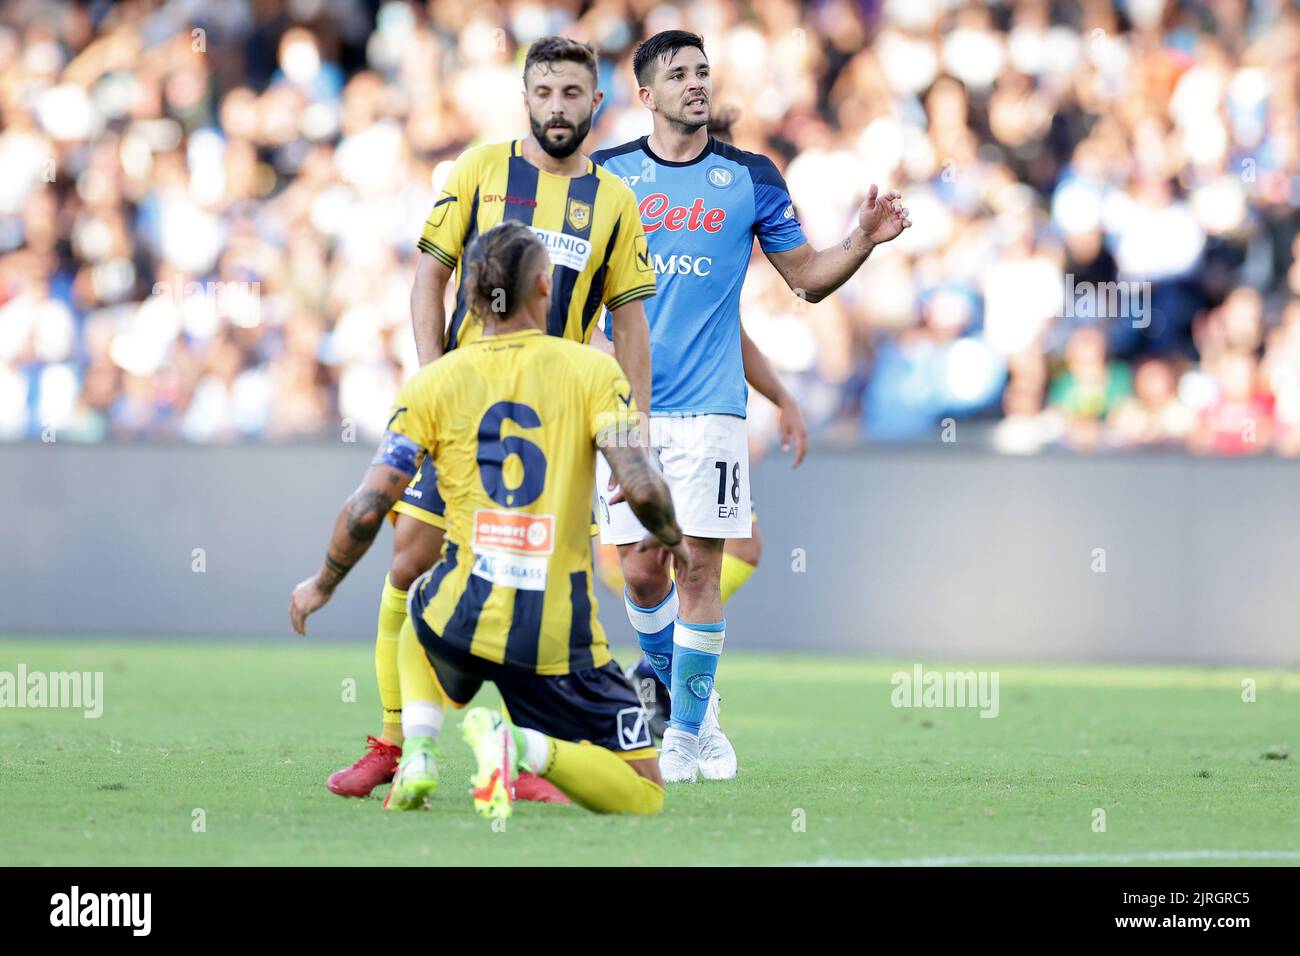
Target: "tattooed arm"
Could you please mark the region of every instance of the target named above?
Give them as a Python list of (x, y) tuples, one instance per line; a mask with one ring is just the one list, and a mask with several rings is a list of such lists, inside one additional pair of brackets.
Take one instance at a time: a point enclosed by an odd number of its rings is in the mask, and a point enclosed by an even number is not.
[(329, 600), (337, 586), (356, 563), (362, 558), (382, 527), (383, 522), (393, 504), (400, 499), (411, 476), (404, 471), (387, 464), (375, 463), (367, 471), (362, 483), (345, 502), (336, 519), (322, 567), (314, 576), (303, 581), (294, 589), (290, 607), (291, 622), (296, 633), (306, 635), (306, 618)]
[(620, 494), (649, 534), (636, 548), (640, 551), (659, 546), (666, 548), (679, 563), (678, 568), (687, 568), (690, 562), (681, 531), (677, 524), (671, 494), (661, 475), (652, 466), (645, 450), (636, 441), (611, 441), (600, 445), (621, 490)]
[(830, 295), (858, 270), (877, 245), (890, 241), (911, 225), (908, 210), (901, 205), (901, 195), (895, 190), (880, 196), (874, 183), (870, 188), (866, 200), (859, 209), (858, 224), (840, 244), (815, 252), (809, 243), (784, 251), (767, 253), (767, 257), (793, 291), (808, 302), (815, 303)]

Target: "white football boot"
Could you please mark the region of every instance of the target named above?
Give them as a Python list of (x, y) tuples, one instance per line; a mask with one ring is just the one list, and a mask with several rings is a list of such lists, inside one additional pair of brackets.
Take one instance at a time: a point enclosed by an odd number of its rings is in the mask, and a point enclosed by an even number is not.
[(699, 771), (699, 738), (671, 727), (665, 730), (659, 761), (659, 769), (665, 783), (696, 783)]
[(699, 753), (698, 764), (700, 773), (704, 778), (714, 780), (729, 780), (737, 775), (737, 756), (733, 746), (720, 726), (720, 695), (713, 689), (699, 735)]

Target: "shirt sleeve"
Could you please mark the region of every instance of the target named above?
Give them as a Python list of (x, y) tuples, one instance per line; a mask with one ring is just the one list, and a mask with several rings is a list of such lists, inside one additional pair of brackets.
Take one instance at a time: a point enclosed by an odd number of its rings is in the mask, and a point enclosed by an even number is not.
[(656, 290), (654, 271), (635, 196), (629, 188), (619, 182), (624, 198), (621, 207), (615, 244), (609, 259), (609, 268), (606, 274), (603, 303), (610, 312), (627, 303), (654, 295)]
[(436, 425), (438, 418), (436, 409), (437, 391), (434, 386), (435, 369), (430, 364), (402, 387), (393, 403), (385, 432), (371, 464), (383, 464), (413, 476), (424, 458), (435, 453), (437, 441)]
[(636, 427), (638, 419), (637, 409), (630, 384), (618, 363), (612, 356), (595, 350), (590, 350), (593, 360), (588, 378), (588, 392), (590, 436), (598, 444), (622, 441)]
[(456, 160), (440, 194), (430, 212), (417, 245), (422, 252), (432, 255), (449, 269), (454, 270), (463, 251), (463, 242), (470, 224), (469, 220), (477, 187), (479, 163), (477, 151), (466, 151)]
[(771, 161), (765, 157), (759, 157), (759, 162), (749, 167), (754, 186), (755, 218), (754, 229), (764, 253), (783, 252), (807, 243), (807, 238), (798, 219), (784, 178)]

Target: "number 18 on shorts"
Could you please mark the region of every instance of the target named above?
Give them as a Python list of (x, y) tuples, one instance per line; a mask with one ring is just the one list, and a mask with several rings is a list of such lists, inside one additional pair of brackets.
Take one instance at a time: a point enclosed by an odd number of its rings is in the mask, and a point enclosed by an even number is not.
[[(719, 539), (751, 537), (750, 486), (746, 421), (733, 415), (710, 414), (691, 416), (650, 416), (650, 457), (662, 474), (671, 493), (679, 525), (684, 533), (695, 537)], [(626, 544), (638, 542), (646, 533), (626, 502), (608, 505), (610, 469), (603, 456), (597, 455), (597, 489), (601, 543)]]

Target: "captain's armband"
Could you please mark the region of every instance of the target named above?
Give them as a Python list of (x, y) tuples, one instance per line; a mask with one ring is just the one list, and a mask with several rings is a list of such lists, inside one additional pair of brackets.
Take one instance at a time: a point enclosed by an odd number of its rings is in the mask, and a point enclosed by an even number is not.
[(372, 465), (385, 465), (412, 477), (416, 474), (424, 450), (408, 437), (391, 431), (386, 431), (375, 455), (371, 462)]

